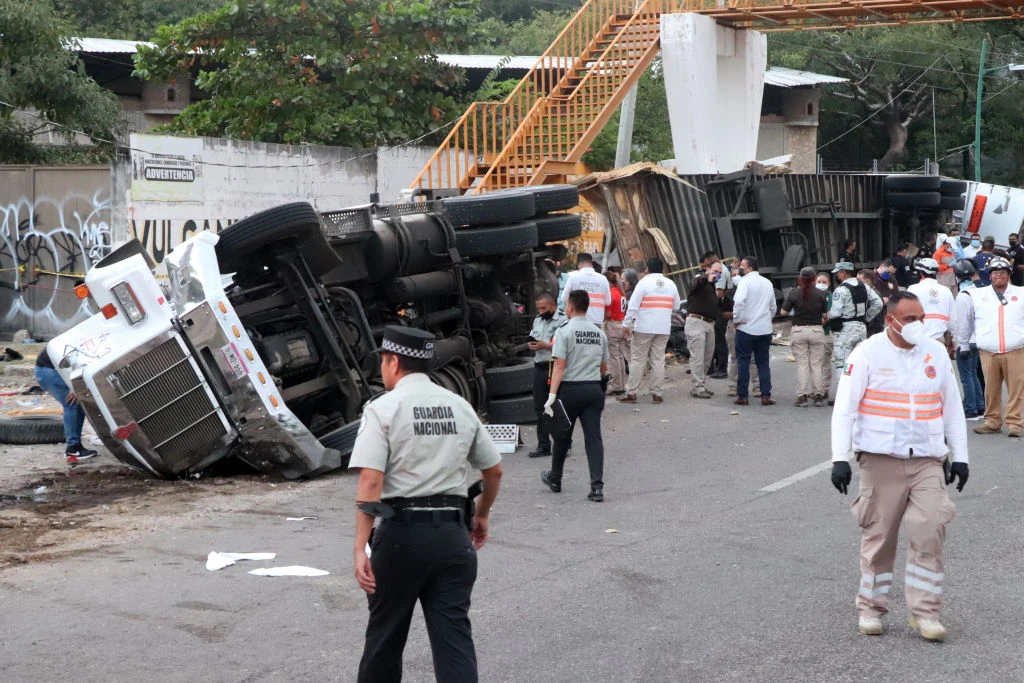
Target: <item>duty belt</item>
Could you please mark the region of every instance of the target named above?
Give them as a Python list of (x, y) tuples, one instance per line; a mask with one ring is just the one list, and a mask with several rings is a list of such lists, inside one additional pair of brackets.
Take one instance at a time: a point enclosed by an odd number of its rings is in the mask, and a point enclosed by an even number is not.
[(444, 495), (435, 495), (433, 496), (409, 498), (401, 497), (388, 498), (381, 501), (398, 511), (410, 508), (427, 508), (434, 509), (455, 508), (462, 509), (466, 503), (466, 496)]
[(716, 318), (695, 313), (689, 313), (687, 314), (693, 317), (710, 323), (716, 323)]

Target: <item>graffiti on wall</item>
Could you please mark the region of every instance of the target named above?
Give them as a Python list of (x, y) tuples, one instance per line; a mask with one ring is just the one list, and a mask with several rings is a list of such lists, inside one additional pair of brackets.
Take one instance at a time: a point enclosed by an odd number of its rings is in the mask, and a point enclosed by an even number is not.
[(201, 219), (147, 220), (136, 219), (129, 221), (132, 237), (138, 239), (157, 264), (161, 264), (170, 252), (194, 234), (207, 230), (217, 233), (237, 221), (237, 219)]
[(21, 197), (6, 203), (0, 200), (0, 305), (5, 312), (0, 320), (5, 331), (25, 328), (40, 336), (50, 336), (67, 328), (88, 316), (88, 304), (75, 296), (73, 289), (75, 283), (91, 266), (110, 252), (112, 244), (111, 227), (111, 203), (109, 190), (101, 189), (88, 194), (73, 192), (58, 196)]

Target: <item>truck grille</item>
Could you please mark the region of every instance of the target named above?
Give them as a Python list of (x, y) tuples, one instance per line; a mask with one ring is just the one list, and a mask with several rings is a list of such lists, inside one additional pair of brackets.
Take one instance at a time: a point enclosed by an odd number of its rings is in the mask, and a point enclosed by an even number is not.
[(186, 469), (210, 453), (211, 447), (218, 445), (226, 431), (214, 405), (206, 393), (201, 376), (195, 370), (177, 339), (173, 338), (113, 373), (112, 381), (122, 401), (139, 428), (168, 467), (176, 472)]

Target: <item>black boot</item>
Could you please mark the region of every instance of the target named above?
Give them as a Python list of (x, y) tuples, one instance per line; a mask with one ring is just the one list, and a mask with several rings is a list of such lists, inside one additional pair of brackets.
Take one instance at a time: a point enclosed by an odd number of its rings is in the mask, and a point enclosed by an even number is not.
[(552, 454), (551, 448), (549, 445), (541, 444), (535, 450), (528, 452), (528, 457), (533, 458), (546, 457)]
[(541, 473), (541, 479), (543, 483), (549, 487), (551, 491), (557, 493), (561, 492), (561, 486), (560, 481), (555, 481), (552, 477), (551, 472), (547, 471)]
[(592, 487), (592, 491), (588, 494), (587, 499), (594, 502), (604, 502), (603, 488)]

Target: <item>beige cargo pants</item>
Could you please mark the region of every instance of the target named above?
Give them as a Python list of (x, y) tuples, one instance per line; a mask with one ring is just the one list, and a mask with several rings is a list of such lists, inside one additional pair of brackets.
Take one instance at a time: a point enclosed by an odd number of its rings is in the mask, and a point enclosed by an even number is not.
[(665, 370), (665, 352), (669, 338), (669, 334), (658, 334), (633, 332), (631, 343), (631, 355), (629, 363), (629, 377), (626, 389), (626, 394), (636, 396), (649, 362), (650, 371), (649, 378), (651, 395), (661, 396)]
[(886, 613), (888, 594), (892, 585), (898, 533), (902, 521), (908, 537), (907, 562), (905, 573), (905, 597), (910, 613), (919, 619), (937, 619), (941, 606), (943, 571), (943, 550), (946, 526), (955, 516), (955, 508), (946, 491), (942, 460), (934, 458), (898, 458), (887, 455), (859, 453), (857, 457), (861, 472), (859, 495), (852, 507), (852, 512), (862, 530), (860, 566), (861, 581), (856, 603), (859, 616), (878, 617)]

